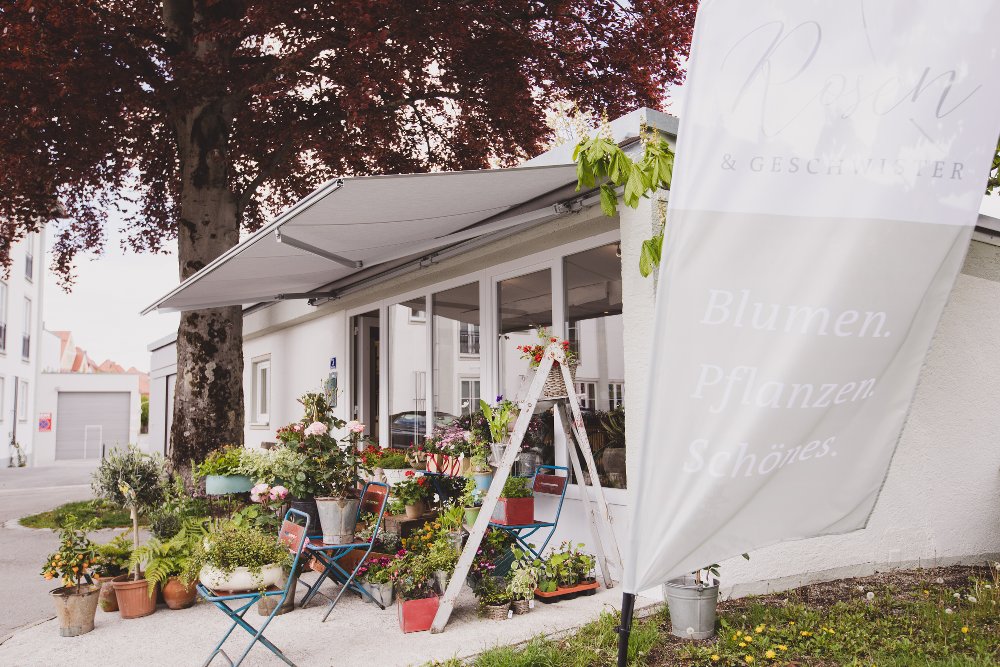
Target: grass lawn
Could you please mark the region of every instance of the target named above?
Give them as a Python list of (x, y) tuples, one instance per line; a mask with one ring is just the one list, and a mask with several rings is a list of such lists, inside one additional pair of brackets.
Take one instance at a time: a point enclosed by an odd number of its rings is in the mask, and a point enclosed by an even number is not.
[[(926, 570), (899, 571), (808, 586), (781, 593), (723, 602), (720, 606), (718, 637), (708, 641), (686, 641), (671, 637), (666, 609), (634, 624), (630, 646), (631, 665), (655, 667), (707, 665), (734, 666), (792, 665), (830, 667), (845, 665), (892, 667), (916, 666), (961, 667), (1000, 665), (1000, 589), (997, 571), (988, 568), (952, 567)], [(605, 614), (573, 635), (561, 640), (538, 638), (521, 647), (501, 647), (479, 655), (471, 664), (477, 667), (606, 667), (617, 662), (617, 615)], [(461, 662), (435, 663), (441, 667), (457, 667)]]
[[(96, 519), (98, 528), (123, 528), (132, 527), (129, 511), (101, 500), (92, 500), (67, 503), (48, 511), (28, 516), (21, 519), (21, 525), (32, 528), (45, 529), (51, 529), (60, 527), (67, 516), (72, 514), (84, 522)], [(143, 523), (142, 516), (139, 523)]]

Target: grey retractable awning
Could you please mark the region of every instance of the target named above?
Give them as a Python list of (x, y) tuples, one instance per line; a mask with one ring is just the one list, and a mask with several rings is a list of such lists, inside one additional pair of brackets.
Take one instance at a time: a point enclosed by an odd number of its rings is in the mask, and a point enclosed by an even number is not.
[(336, 179), (329, 182), (146, 308), (144, 314), (155, 310), (174, 311), (264, 302), (293, 297), (299, 298), (369, 267), (439, 249), (463, 241), (567, 212), (559, 204), (533, 208), (527, 203), (576, 183), (575, 164), (538, 167)]

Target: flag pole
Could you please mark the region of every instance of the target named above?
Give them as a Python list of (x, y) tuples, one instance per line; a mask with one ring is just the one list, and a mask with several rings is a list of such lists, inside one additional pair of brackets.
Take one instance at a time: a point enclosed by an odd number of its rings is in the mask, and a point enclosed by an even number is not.
[(618, 636), (618, 656), (617, 667), (627, 667), (628, 655), (628, 645), (631, 629), (633, 617), (635, 600), (635, 594), (631, 593), (623, 593), (621, 620), (620, 624), (616, 629)]

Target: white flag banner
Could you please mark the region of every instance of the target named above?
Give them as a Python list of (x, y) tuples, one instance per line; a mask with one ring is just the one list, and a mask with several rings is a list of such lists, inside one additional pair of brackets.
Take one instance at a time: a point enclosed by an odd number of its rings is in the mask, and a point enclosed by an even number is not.
[(652, 364), (642, 442), (629, 452), (630, 533), (623, 586), (631, 594), (714, 562), (778, 542), (856, 530), (866, 525), (888, 470), (932, 336), (966, 252), (1000, 129), (1000, 4), (994, 0), (805, 2), (801, 0), (708, 0), (700, 5), (683, 104), (652, 338)]

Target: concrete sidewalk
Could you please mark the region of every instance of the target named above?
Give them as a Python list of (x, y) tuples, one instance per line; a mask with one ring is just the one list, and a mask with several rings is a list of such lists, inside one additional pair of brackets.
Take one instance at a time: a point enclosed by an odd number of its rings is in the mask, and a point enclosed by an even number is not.
[[(505, 621), (491, 621), (477, 617), (472, 591), (466, 587), (444, 633), (433, 635), (428, 632), (403, 634), (398, 625), (396, 604), (383, 611), (352, 596), (341, 601), (325, 624), (320, 621), (327, 605), (323, 600), (274, 619), (265, 634), (297, 665), (404, 667), (454, 657), (470, 657), (494, 646), (518, 644), (537, 635), (561, 633), (596, 619), (601, 611), (617, 609), (621, 600), (620, 589), (600, 590), (596, 595), (548, 605), (537, 603), (531, 613)], [(37, 665), (99, 665), (109, 667), (200, 665), (231, 623), (218, 609), (200, 602), (192, 608), (174, 612), (162, 606), (152, 616), (125, 621), (118, 615), (98, 611), (93, 632), (76, 638), (61, 638), (54, 619), (20, 631), (0, 646), (0, 664), (21, 667)], [(275, 666), (284, 664), (259, 643), (243, 664), (247, 666)], [(249, 635), (238, 628), (224, 646), (234, 660), (250, 640)], [(637, 601), (637, 610), (657, 604), (641, 596)], [(245, 618), (257, 626), (262, 618), (252, 609)], [(217, 656), (215, 664), (222, 665), (226, 662)], [(327, 585), (326, 592), (336, 589)]]

